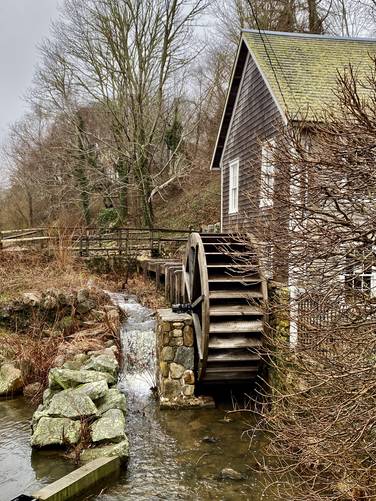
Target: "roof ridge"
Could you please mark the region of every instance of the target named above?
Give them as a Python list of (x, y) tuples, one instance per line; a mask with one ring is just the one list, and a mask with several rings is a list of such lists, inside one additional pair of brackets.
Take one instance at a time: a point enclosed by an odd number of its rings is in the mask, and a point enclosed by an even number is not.
[(279, 36), (294, 37), (323, 40), (349, 41), (376, 42), (376, 37), (350, 37), (334, 35), (305, 33), (293, 32), (287, 32), (266, 30), (250, 29), (242, 29), (240, 33), (251, 33), (255, 34), (271, 36), (275, 35)]

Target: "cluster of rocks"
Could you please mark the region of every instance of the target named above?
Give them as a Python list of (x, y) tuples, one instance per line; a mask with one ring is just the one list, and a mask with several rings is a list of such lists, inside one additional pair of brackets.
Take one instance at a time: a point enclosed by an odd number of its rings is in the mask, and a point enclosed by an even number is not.
[(169, 309), (163, 309), (158, 311), (157, 322), (157, 355), (159, 362), (159, 379), (160, 398), (170, 400), (183, 397), (193, 397), (195, 389), (194, 362), (194, 344), (192, 324), (192, 319), (190, 315), (175, 314)]
[[(37, 292), (31, 292), (25, 293), (15, 300), (0, 307), (0, 330), (3, 325), (5, 334), (15, 332), (29, 335), (29, 331), (38, 332), (38, 338), (58, 337), (61, 341), (53, 366), (61, 366), (82, 350), (79, 345), (70, 342), (74, 339), (69, 334), (80, 335), (81, 338), (90, 339), (100, 338), (103, 345), (108, 347), (114, 343), (114, 333), (119, 333), (120, 323), (120, 313), (118, 307), (112, 304), (107, 294), (94, 288), (87, 288), (76, 290), (65, 291), (57, 290), (47, 290), (43, 293)], [(0, 357), (0, 397), (9, 397), (21, 392), (25, 381), (24, 394), (31, 399), (42, 392), (43, 388), (39, 382), (33, 382), (32, 360), (15, 360), (12, 352), (7, 350), (6, 344)]]
[(115, 387), (119, 368), (116, 356), (116, 348), (112, 347), (100, 351), (77, 355), (70, 361), (65, 362), (62, 368), (52, 368), (49, 373), (49, 385), (43, 394), (43, 402), (37, 409), (33, 416), (31, 444), (35, 448), (58, 446), (72, 446), (89, 443), (90, 447), (84, 450), (81, 454), (82, 461), (95, 459), (96, 457), (117, 455), (125, 460), (128, 456), (128, 443), (125, 431), (126, 400), (124, 395)]
[(24, 293), (18, 298), (0, 308), (0, 322), (11, 327), (16, 324), (18, 330), (28, 326), (31, 320), (39, 317), (45, 321), (51, 320), (57, 326), (58, 330), (66, 332), (75, 330), (87, 319), (100, 320), (104, 318), (105, 312), (101, 307), (102, 303), (108, 302), (108, 297), (104, 292), (96, 289), (86, 288), (75, 290), (63, 291), (50, 289), (40, 293), (36, 291)]

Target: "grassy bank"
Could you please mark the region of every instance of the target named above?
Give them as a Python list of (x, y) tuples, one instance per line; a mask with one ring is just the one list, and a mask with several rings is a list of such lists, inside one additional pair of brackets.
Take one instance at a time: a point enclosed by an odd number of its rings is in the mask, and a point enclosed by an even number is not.
[(164, 295), (161, 291), (157, 291), (154, 282), (135, 275), (129, 278), (125, 285), (121, 274), (110, 273), (106, 275), (94, 273), (88, 270), (83, 262), (72, 258), (68, 253), (51, 255), (18, 252), (14, 253), (2, 252), (0, 256), (0, 367), (3, 362), (11, 362), (22, 371), (24, 386), (37, 383), (33, 397), (37, 401), (46, 385), (48, 373), (51, 367), (58, 366), (80, 353), (101, 350), (110, 343), (119, 344), (119, 315), (108, 296), (102, 292), (107, 290), (136, 295), (142, 304), (154, 309), (166, 306)]
[(104, 289), (114, 289), (113, 277), (107, 277), (93, 274), (67, 253), (50, 255), (39, 252), (27, 251), (29, 252), (4, 252), (0, 253), (0, 304), (6, 303), (16, 298), (21, 294), (30, 291), (42, 292), (48, 289), (58, 288), (61, 290), (68, 290), (74, 288), (81, 288), (89, 285)]

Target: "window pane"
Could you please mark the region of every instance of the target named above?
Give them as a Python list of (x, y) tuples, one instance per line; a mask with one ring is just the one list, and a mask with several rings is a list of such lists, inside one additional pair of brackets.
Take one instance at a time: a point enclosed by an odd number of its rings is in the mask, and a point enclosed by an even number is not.
[(229, 213), (237, 212), (238, 208), (238, 181), (239, 161), (235, 160), (229, 164)]
[(272, 207), (273, 205), (274, 174), (274, 166), (272, 160), (274, 141), (266, 141), (262, 147), (261, 156), (261, 163), (260, 198), (259, 205), (261, 208), (266, 207)]

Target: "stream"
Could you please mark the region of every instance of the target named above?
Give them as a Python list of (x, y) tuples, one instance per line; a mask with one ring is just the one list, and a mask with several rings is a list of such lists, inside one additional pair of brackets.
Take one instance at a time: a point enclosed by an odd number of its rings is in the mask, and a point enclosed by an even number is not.
[[(127, 470), (112, 484), (84, 497), (89, 500), (108, 501), (132, 500), (136, 501), (177, 500), (260, 501), (271, 501), (259, 484), (259, 476), (252, 467), (259, 452), (256, 445), (251, 449), (246, 431), (252, 428), (252, 416), (237, 414), (226, 414), (226, 409), (231, 409), (231, 402), (220, 404), (219, 408), (177, 411), (160, 411), (151, 389), (155, 384), (154, 350), (155, 341), (153, 312), (139, 304), (135, 297), (112, 293), (112, 299), (128, 316), (121, 329), (121, 337), (124, 360), (119, 386), (126, 393), (128, 410), (127, 419), (127, 431), (130, 443), (130, 458)], [(30, 446), (30, 420), (33, 411), (23, 398), (0, 401), (0, 501), (8, 501), (20, 493), (29, 494), (38, 487), (49, 483), (72, 471), (76, 467), (70, 462), (50, 453), (32, 453)], [(243, 480), (221, 480), (219, 474), (223, 468), (231, 468), (242, 474)]]

